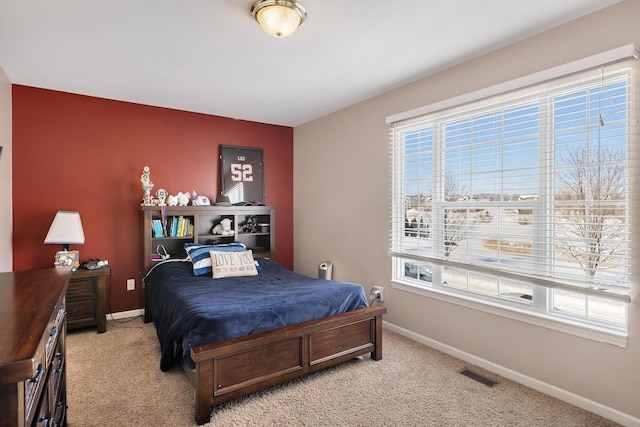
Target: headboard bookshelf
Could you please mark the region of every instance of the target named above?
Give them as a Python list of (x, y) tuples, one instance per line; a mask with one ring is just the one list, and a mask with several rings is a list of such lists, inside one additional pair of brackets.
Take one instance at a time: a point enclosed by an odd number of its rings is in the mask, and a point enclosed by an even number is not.
[[(161, 258), (157, 255), (165, 253), (162, 249), (158, 251), (160, 244), (171, 258), (185, 258), (184, 243), (195, 243), (206, 244), (227, 243), (238, 241), (243, 243), (253, 251), (254, 257), (266, 257), (275, 259), (275, 206), (166, 206), (164, 218), (167, 220), (163, 223), (162, 206), (141, 206), (142, 222), (142, 261), (143, 273), (147, 273)], [(211, 230), (225, 218), (231, 220), (231, 227), (235, 231), (232, 235), (214, 234)], [(154, 221), (157, 228), (159, 222), (161, 228), (154, 231)]]

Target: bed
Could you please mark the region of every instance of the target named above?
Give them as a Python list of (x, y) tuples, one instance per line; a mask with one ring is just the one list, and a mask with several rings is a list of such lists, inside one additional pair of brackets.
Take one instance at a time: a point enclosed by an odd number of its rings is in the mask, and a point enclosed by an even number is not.
[(321, 280), (297, 274), (268, 259), (259, 259), (256, 264), (257, 274), (252, 276), (212, 278), (210, 274), (194, 275), (195, 265), (188, 261), (165, 262), (155, 266), (145, 277), (145, 321), (154, 321), (161, 349), (160, 369), (167, 370), (179, 362), (191, 379), (196, 390), (195, 417), (198, 424), (210, 422), (212, 407), (229, 400), (369, 353), (374, 361), (382, 358), (382, 316), (387, 310), (382, 306), (369, 306), (361, 284)]

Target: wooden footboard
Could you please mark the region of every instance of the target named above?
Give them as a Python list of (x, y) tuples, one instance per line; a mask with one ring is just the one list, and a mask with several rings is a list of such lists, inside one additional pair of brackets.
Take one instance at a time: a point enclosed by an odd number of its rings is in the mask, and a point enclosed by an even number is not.
[(222, 342), (194, 347), (191, 351), (191, 357), (197, 366), (191, 376), (196, 390), (196, 420), (199, 425), (210, 422), (212, 407), (229, 400), (348, 360), (371, 352), (371, 358), (379, 361), (382, 357), (382, 316), (387, 310), (382, 306), (374, 306), (334, 316)]

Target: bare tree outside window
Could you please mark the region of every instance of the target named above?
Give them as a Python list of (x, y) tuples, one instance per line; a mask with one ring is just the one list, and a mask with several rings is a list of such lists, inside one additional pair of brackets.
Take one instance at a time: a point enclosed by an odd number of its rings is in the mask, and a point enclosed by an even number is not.
[(461, 241), (467, 238), (467, 210), (463, 208), (464, 209), (445, 209), (443, 221), (444, 229), (444, 256), (449, 257), (453, 251), (457, 248), (458, 244), (457, 242)]
[(600, 147), (593, 149), (582, 148), (569, 151), (556, 171), (556, 183), (559, 189), (556, 195), (556, 249), (562, 257), (578, 263), (584, 271), (588, 278), (593, 279), (599, 270), (618, 267), (618, 260), (622, 259), (626, 246), (624, 233), (626, 229), (626, 152), (621, 147)]
[[(468, 208), (445, 208), (443, 220), (444, 232), (444, 256), (449, 257), (453, 251), (458, 247), (458, 242), (468, 238), (467, 234), (468, 224)], [(463, 186), (459, 185), (455, 178), (448, 173), (445, 177), (445, 188), (444, 190), (445, 200), (456, 200), (463, 197), (466, 190)]]

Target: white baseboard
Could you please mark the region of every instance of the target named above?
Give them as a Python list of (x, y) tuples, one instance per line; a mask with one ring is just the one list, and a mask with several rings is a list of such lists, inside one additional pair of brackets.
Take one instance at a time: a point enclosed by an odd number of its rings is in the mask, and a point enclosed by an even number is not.
[(627, 427), (640, 427), (640, 419), (568, 391), (535, 379), (460, 350), (390, 323), (383, 320), (383, 327), (389, 330), (456, 358), (462, 360), (538, 391), (599, 415)]
[(124, 312), (108, 313), (107, 316), (107, 320), (113, 319), (117, 320), (127, 318), (135, 317), (144, 315), (144, 309), (134, 309), (136, 310), (122, 311)]

